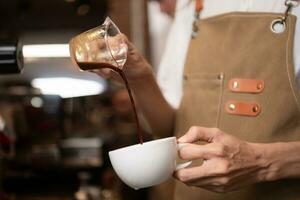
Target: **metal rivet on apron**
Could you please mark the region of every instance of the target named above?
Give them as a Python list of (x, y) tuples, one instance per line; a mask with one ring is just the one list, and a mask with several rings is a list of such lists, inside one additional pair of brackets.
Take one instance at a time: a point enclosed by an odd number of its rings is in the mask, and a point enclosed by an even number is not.
[(254, 106), (253, 106), (252, 110), (254, 113), (258, 112), (259, 109), (257, 105), (256, 105)]
[(273, 20), (270, 27), (271, 31), (278, 34), (283, 33), (285, 30), (286, 26), (285, 22), (281, 19), (275, 19), (277, 20)]
[(261, 90), (263, 86), (262, 83), (259, 83), (257, 86), (257, 90)]
[(235, 109), (235, 105), (234, 104), (230, 104), (229, 103), (228, 108), (233, 111)]
[(238, 82), (237, 81), (233, 81), (232, 86), (234, 88), (238, 88)]
[(225, 77), (224, 76), (223, 74), (219, 74), (217, 78), (220, 80), (221, 80)]

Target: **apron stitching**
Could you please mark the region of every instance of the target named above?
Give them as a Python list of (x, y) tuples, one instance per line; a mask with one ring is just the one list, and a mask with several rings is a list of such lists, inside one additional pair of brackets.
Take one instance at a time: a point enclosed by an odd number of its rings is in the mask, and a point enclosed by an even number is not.
[(222, 106), (223, 93), (224, 89), (224, 74), (222, 73), (219, 75), (221, 76), (221, 80), (219, 81), (221, 81), (220, 88), (221, 90), (219, 96), (218, 110), (217, 112), (216, 127), (219, 128), (220, 119), (220, 115)]
[[(286, 68), (289, 82), (290, 88), (291, 90), (297, 105), (299, 112), (300, 110), (300, 103), (298, 98), (295, 92), (294, 87), (292, 81), (291, 75), (289, 67), (289, 49), (290, 45), (291, 33), (290, 29), (288, 29), (288, 35), (286, 47)], [(289, 17), (289, 24), (291, 24), (291, 20)]]

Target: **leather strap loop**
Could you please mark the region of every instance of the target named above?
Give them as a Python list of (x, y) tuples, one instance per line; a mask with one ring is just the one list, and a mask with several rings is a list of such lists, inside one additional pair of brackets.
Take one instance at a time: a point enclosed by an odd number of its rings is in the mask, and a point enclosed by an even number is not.
[(201, 13), (200, 12), (203, 8), (203, 4), (202, 0), (196, 0), (195, 8), (195, 12), (197, 13)]
[(263, 80), (247, 79), (234, 78), (230, 80), (229, 79), (228, 86), (230, 90), (230, 91), (240, 93), (259, 93), (263, 92), (264, 88), (265, 88), (265, 84)]
[(240, 102), (233, 100), (231, 100), (227, 102), (225, 106), (225, 110), (228, 114), (237, 115), (247, 116), (254, 117), (258, 115), (261, 111), (261, 108), (259, 104), (255, 103), (250, 103)]

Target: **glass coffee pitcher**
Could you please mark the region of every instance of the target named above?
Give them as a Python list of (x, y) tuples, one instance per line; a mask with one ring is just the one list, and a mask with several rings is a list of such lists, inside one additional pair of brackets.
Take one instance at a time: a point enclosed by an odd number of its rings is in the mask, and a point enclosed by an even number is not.
[(120, 31), (113, 21), (108, 17), (107, 17), (103, 24), (99, 26), (78, 35), (71, 39), (69, 45), (70, 50), (70, 54), (72, 62), (82, 70), (96, 70), (102, 68), (115, 68), (122, 69), (126, 61), (127, 57), (127, 53), (128, 47), (124, 40)]
[(143, 143), (143, 138), (140, 129), (139, 121), (135, 104), (134, 100), (129, 83), (123, 70), (122, 69), (127, 59), (128, 47), (121, 33), (116, 25), (112, 21), (110, 18), (106, 18), (105, 22), (100, 26), (87, 31), (71, 39), (69, 47), (70, 49), (70, 54), (72, 62), (82, 70), (88, 70), (94, 71), (103, 68), (109, 68), (114, 71), (117, 72), (124, 83), (128, 92), (134, 114), (138, 139), (141, 144)]

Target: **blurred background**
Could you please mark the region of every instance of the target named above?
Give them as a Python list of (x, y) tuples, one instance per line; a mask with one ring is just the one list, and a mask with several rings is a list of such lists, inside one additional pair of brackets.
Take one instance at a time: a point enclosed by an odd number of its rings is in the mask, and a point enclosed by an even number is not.
[[(0, 200), (106, 200), (165, 199), (158, 189), (152, 188), (135, 191), (125, 186), (117, 177), (111, 167), (108, 157), (108, 151), (121, 147), (137, 143), (132, 111), (127, 92), (122, 85), (105, 80), (94, 74), (80, 71), (72, 65), (69, 58), (68, 45), (70, 38), (84, 31), (102, 24), (106, 16), (110, 16), (118, 26), (130, 39), (153, 66), (153, 70), (156, 72), (163, 54), (165, 42), (174, 16), (176, 0), (40, 0), (0, 0), (0, 50), (7, 50), (7, 44), (22, 46), (24, 58), (24, 66), (23, 71), (12, 74), (0, 74)], [(140, 113), (143, 128), (144, 136), (147, 140), (152, 139), (151, 130)], [(2, 62), (0, 67), (5, 67)]]

